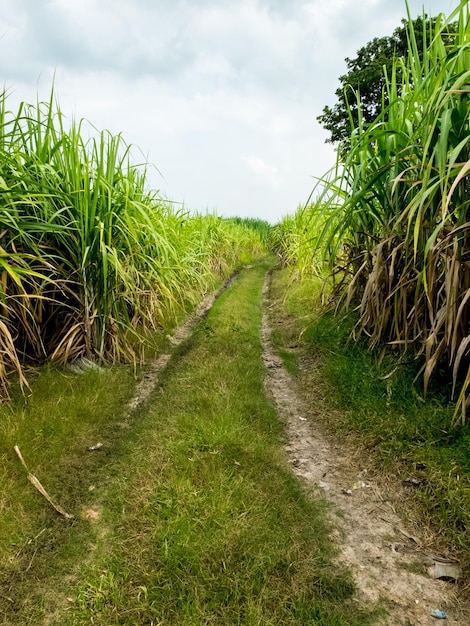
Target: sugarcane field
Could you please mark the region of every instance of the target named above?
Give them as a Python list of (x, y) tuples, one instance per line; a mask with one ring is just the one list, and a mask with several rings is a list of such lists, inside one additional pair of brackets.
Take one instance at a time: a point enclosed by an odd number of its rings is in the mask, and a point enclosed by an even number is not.
[[(470, 22), (467, 0), (392, 3), (376, 0), (322, 4), (319, 0), (245, 0), (234, 6), (212, 0), (191, 4), (124, 0), (111, 8), (89, 0), (81, 7), (47, 1), (41, 9), (29, 0), (8, 0), (0, 13), (8, 64), (0, 94), (0, 625), (17, 626), (430, 626), (438, 620), (457, 626), (470, 624)], [(324, 74), (334, 73), (336, 53), (344, 69), (335, 96), (316, 119), (330, 135), (320, 143), (304, 133), (303, 105), (313, 121)], [(46, 98), (21, 99), (29, 75), (44, 69), (46, 77), (56, 59)], [(130, 137), (146, 137), (163, 162), (154, 164)], [(287, 201), (303, 167), (312, 173), (290, 207)], [(315, 71), (316, 93), (300, 80)], [(68, 103), (75, 88), (81, 99), (73, 112)], [(327, 165), (327, 153), (333, 161), (317, 175), (314, 160)], [(96, 111), (97, 120), (81, 117), (87, 106)], [(210, 208), (216, 196), (227, 209)], [(137, 101), (143, 109), (125, 116)]]

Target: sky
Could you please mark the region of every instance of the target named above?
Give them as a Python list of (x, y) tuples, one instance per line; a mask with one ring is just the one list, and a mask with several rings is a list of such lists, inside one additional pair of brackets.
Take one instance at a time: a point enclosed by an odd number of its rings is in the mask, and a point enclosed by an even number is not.
[[(134, 148), (134, 163), (149, 162), (149, 187), (159, 190), (162, 196), (192, 211), (215, 212), (221, 215), (259, 218), (275, 223), (305, 203), (318, 177), (323, 176), (335, 163), (334, 148), (324, 140), (329, 136), (316, 119), (325, 105), (334, 106), (338, 77), (346, 71), (345, 59), (375, 37), (391, 35), (406, 14), (405, 0), (0, 0), (0, 80), (8, 93), (7, 107), (13, 111), (21, 100), (33, 103), (49, 99), (52, 83), (62, 112), (69, 119), (87, 119), (94, 127), (121, 134)], [(412, 18), (425, 12), (432, 17), (441, 12), (447, 15), (458, 5), (458, 0), (408, 0)]]

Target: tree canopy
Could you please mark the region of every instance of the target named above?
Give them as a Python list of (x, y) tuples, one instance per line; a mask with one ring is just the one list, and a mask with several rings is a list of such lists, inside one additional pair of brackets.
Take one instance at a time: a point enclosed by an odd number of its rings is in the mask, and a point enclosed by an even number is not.
[[(338, 143), (347, 140), (351, 133), (351, 125), (348, 112), (348, 105), (355, 124), (358, 120), (358, 110), (356, 98), (349, 87), (360, 94), (361, 109), (364, 123), (371, 123), (381, 111), (384, 97), (387, 106), (386, 95), (382, 93), (385, 82), (384, 68), (389, 75), (395, 58), (408, 56), (407, 20), (402, 20), (402, 25), (394, 30), (391, 36), (375, 38), (358, 50), (356, 58), (345, 58), (348, 72), (339, 77), (341, 85), (336, 91), (337, 101), (333, 107), (325, 106), (321, 115), (316, 118), (330, 134), (329, 143)], [(412, 20), (419, 51), (423, 50), (423, 36), (424, 26), (428, 27), (427, 32), (435, 25), (436, 19), (425, 16)]]

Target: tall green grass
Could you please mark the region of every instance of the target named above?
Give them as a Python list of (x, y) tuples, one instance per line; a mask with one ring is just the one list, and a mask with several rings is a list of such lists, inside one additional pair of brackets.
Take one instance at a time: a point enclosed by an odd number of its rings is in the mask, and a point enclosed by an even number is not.
[(348, 152), (338, 152), (338, 162), (330, 180), (317, 187), (315, 201), (303, 215), (304, 238), (311, 246), (311, 255), (343, 278), (339, 292), (348, 304), (357, 306), (360, 318), (359, 328), (370, 340), (372, 346), (387, 344), (395, 349), (411, 351), (423, 360), (422, 374), (425, 390), (437, 365), (448, 367), (458, 393), (457, 404), (462, 422), (466, 420), (467, 392), (470, 381), (469, 303), (470, 298), (469, 259), (470, 85), (470, 25), (468, 3), (464, 1), (447, 17), (439, 15), (424, 34), (423, 49), (419, 51), (410, 14), (408, 10), (408, 57), (397, 60), (390, 75), (386, 77), (386, 97), (381, 114), (370, 124), (363, 123), (359, 95), (351, 89), (348, 95), (358, 103), (358, 124), (352, 124)]
[(86, 122), (67, 121), (56, 104), (53, 91), (49, 101), (33, 105), (22, 103), (16, 112), (9, 112), (7, 92), (0, 94), (0, 389), (7, 394), (9, 374), (15, 371), (24, 385), (22, 363), (49, 360), (64, 362), (84, 357), (99, 361), (136, 360), (140, 358), (147, 331), (157, 326), (171, 325), (184, 307), (193, 305), (215, 281), (225, 277), (244, 258), (260, 254), (263, 247), (260, 237), (252, 230), (213, 215), (193, 215), (167, 201), (148, 188), (145, 165), (133, 165), (131, 148), (121, 137), (105, 131), (90, 133)]

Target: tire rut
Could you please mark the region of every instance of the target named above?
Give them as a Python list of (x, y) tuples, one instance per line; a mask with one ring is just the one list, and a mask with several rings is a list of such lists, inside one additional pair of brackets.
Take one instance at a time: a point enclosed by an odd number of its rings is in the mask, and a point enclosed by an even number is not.
[(177, 348), (189, 337), (199, 322), (206, 317), (217, 299), (229, 288), (238, 277), (238, 271), (227, 280), (219, 290), (210, 294), (198, 305), (196, 309), (187, 319), (182, 325), (177, 328), (170, 339), (171, 349), (161, 354), (150, 362), (145, 368), (145, 372), (136, 386), (135, 394), (129, 402), (126, 408), (126, 417), (129, 417), (131, 413), (144, 404), (148, 400), (158, 383), (159, 377), (159, 373), (165, 369)]
[[(264, 362), (267, 371), (266, 386), (268, 394), (272, 397), (279, 416), (285, 425), (286, 435), (286, 451), (293, 473), (303, 480), (309, 490), (314, 489), (331, 503), (331, 521), (341, 551), (341, 558), (352, 570), (358, 590), (358, 599), (367, 605), (379, 602), (385, 605), (389, 616), (380, 624), (410, 626), (429, 626), (437, 622), (430, 614), (435, 609), (445, 609), (448, 615), (446, 623), (455, 626), (463, 626), (469, 621), (459, 619), (458, 601), (450, 584), (409, 570), (423, 564), (423, 556), (413, 538), (403, 530), (403, 523), (394, 510), (394, 503), (365, 469), (358, 468), (354, 453), (342, 442), (336, 441), (323, 431), (316, 416), (322, 411), (322, 422), (326, 410), (329, 419), (334, 420), (334, 410), (328, 408), (328, 399), (322, 396), (321, 385), (318, 386), (318, 407), (306, 403), (296, 381), (286, 370), (274, 350), (271, 338), (270, 309), (270, 287), (271, 273), (267, 273), (263, 289), (263, 313), (261, 335)], [(319, 379), (318, 366), (308, 374)]]

